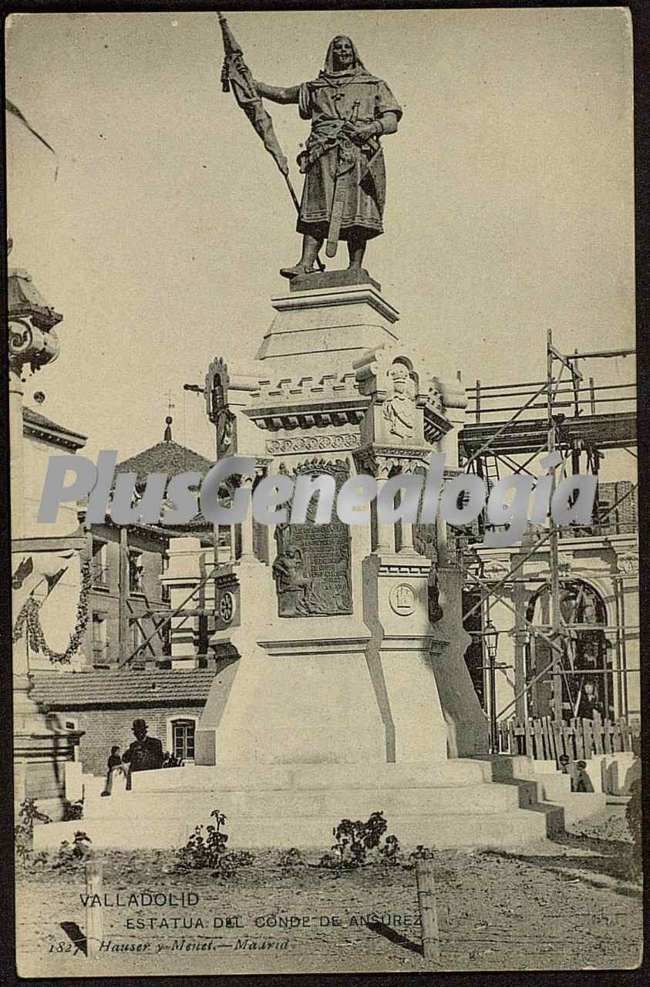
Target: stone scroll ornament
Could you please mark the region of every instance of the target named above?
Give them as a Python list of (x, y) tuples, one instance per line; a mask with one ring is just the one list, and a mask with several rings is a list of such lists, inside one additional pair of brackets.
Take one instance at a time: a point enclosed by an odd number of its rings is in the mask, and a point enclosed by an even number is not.
[[(277, 553), (272, 568), (278, 600), (278, 613), (280, 617), (306, 617), (352, 613), (350, 532), (348, 526), (337, 520), (325, 525), (314, 524), (315, 509), (313, 500), (308, 511), (306, 524), (282, 524), (275, 527), (275, 537)], [(334, 477), (338, 491), (350, 474), (346, 465), (320, 463), (299, 467), (298, 472), (317, 473), (328, 472)]]

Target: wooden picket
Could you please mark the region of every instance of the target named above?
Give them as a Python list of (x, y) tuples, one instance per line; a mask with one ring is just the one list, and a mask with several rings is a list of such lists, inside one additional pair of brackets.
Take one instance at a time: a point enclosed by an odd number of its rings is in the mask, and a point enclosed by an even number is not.
[(499, 751), (504, 753), (528, 755), (536, 759), (554, 760), (559, 764), (559, 758), (564, 755), (572, 762), (596, 756), (624, 751), (639, 751), (639, 728), (632, 728), (624, 718), (614, 721), (602, 718), (596, 713), (592, 719), (573, 718), (569, 722), (563, 721), (559, 722), (548, 716), (526, 719), (523, 723), (514, 718), (498, 724)]
[(565, 744), (567, 738), (567, 734), (564, 725), (554, 720), (551, 725), (552, 727), (555, 744), (555, 758), (557, 763), (559, 763), (559, 758), (566, 753)]
[(510, 719), (507, 724), (508, 734), (507, 741), (508, 739), (508, 748), (512, 754), (519, 754), (519, 745), (517, 735), (515, 731), (515, 719)]
[(594, 711), (592, 723), (592, 732), (593, 742), (596, 754), (604, 754), (604, 748), (602, 736), (602, 721), (600, 715)]

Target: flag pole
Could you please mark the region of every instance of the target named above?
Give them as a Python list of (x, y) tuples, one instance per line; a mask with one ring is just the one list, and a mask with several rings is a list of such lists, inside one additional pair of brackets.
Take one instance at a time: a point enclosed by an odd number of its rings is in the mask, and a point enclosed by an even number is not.
[(290, 178), (288, 174), (283, 173), (286, 183), (295, 207), (297, 212), (299, 213), (300, 205), (295, 191), (291, 182)]
[[(287, 160), (273, 131), (271, 116), (263, 108), (262, 98), (257, 91), (253, 77), (243, 58), (242, 50), (231, 31), (226, 18), (221, 12), (217, 10), (224, 46), (225, 61), (221, 76), (223, 92), (232, 90), (236, 100), (243, 109), (274, 160), (283, 177), (297, 213), (300, 214), (300, 204), (289, 175)], [(318, 254), (315, 260), (320, 271), (324, 271), (325, 267)]]

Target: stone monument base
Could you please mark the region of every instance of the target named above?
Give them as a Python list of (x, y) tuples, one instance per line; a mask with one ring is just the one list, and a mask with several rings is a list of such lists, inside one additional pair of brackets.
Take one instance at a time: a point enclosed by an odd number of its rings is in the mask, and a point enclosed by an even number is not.
[(78, 743), (79, 733), (48, 730), (44, 717), (42, 727), (28, 734), (17, 733), (14, 737), (13, 750), (14, 774), (14, 801), (17, 812), (25, 799), (35, 799), (39, 810), (55, 820), (62, 818), (66, 798), (65, 787), (65, 766), (74, 760), (74, 747)]
[[(50, 715), (30, 697), (30, 678), (24, 671), (16, 670), (13, 680), (13, 691), (14, 699), (13, 718), (14, 806), (17, 814), (24, 799), (35, 799), (39, 810), (55, 820), (62, 818), (66, 798), (65, 785), (66, 765), (74, 760), (76, 747), (83, 732), (62, 729), (55, 714)], [(20, 662), (22, 640), (14, 643), (14, 664)]]
[[(427, 766), (416, 764), (355, 765), (276, 765), (224, 767), (187, 767), (139, 773), (133, 776), (133, 790), (113, 798), (101, 798), (98, 792), (87, 792), (83, 826), (96, 848), (172, 848), (184, 845), (196, 825), (209, 823), (211, 810), (224, 811), (231, 849), (272, 847), (326, 850), (332, 845), (332, 830), (343, 818), (366, 819), (374, 811), (383, 811), (388, 824), (388, 832), (396, 835), (403, 848), (420, 844), (442, 848), (474, 846), (507, 846), (534, 842), (563, 830), (563, 810), (538, 801), (538, 783), (497, 784), (492, 781), (492, 765), (488, 760), (452, 759)], [(63, 839), (72, 839), (79, 821), (36, 827), (34, 837), (36, 848), (57, 847)]]

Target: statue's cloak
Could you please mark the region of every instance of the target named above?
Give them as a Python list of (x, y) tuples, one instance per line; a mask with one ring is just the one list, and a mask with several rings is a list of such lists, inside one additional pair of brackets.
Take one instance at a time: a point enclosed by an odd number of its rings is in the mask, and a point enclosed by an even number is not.
[(299, 86), (299, 110), (301, 117), (312, 121), (312, 129), (304, 150), (299, 156), (298, 163), (306, 176), (297, 228), (299, 232), (312, 234), (322, 239), (326, 236), (336, 187), (343, 188), (344, 202), (339, 238), (346, 239), (359, 234), (368, 239), (381, 234), (386, 184), (384, 159), (380, 143), (375, 137), (361, 148), (353, 143), (346, 134), (346, 122), (351, 121), (361, 124), (373, 122), (389, 111), (401, 118), (402, 110), (386, 83), (367, 72), (353, 44), (354, 62), (349, 69), (338, 71), (333, 70), (333, 41), (328, 49), (324, 67), (317, 78)]

